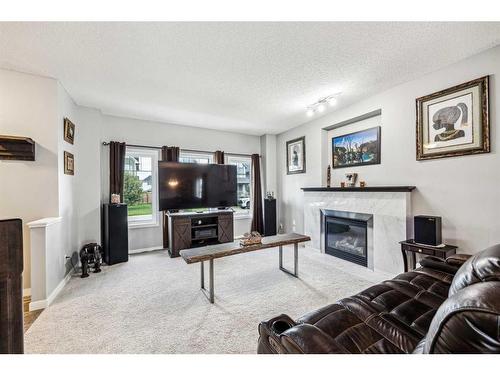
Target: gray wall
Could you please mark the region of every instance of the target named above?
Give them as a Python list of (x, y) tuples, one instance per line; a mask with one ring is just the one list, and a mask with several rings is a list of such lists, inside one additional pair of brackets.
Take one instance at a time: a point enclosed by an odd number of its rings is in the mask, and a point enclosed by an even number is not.
[[(416, 185), (418, 190), (412, 194), (413, 213), (443, 216), (443, 235), (446, 242), (458, 245), (460, 252), (474, 253), (500, 240), (500, 211), (498, 205), (500, 201), (500, 158), (498, 154), (499, 133), (497, 129), (498, 119), (498, 75), (500, 71), (500, 46), (473, 57), (413, 81), (398, 86), (366, 99), (354, 105), (336, 111), (279, 135), (277, 149), (278, 171), (278, 183), (280, 195), (280, 221), (284, 223), (287, 230), (303, 231), (303, 194), (300, 188), (307, 186), (320, 186), (326, 183), (326, 168), (329, 162), (329, 152), (330, 144), (327, 133), (323, 128), (377, 109), (383, 110), (380, 119), (382, 148), (381, 153), (382, 163), (378, 165), (334, 170), (332, 174), (333, 182), (338, 186), (347, 171), (357, 172), (360, 179), (365, 180), (368, 185)], [(453, 86), (485, 75), (491, 75), (490, 92), (491, 153), (485, 154), (424, 161), (416, 161), (415, 140), (415, 98)], [(285, 141), (306, 135), (307, 173), (286, 176)], [(337, 131), (344, 134), (357, 129), (356, 124)]]

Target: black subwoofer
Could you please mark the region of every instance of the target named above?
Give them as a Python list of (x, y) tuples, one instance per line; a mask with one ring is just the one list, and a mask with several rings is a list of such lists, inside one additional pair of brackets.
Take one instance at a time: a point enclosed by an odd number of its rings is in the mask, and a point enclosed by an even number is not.
[(435, 246), (442, 244), (442, 228), (441, 230), (442, 222), (441, 217), (420, 215), (414, 217), (414, 239), (416, 243), (424, 244), (428, 245)]

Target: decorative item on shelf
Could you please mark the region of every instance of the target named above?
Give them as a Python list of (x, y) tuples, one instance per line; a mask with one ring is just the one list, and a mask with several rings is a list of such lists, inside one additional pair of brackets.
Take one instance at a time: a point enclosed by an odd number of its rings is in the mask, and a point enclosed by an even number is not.
[(366, 187), (366, 182), (363, 180), (361, 180), (360, 183), (360, 187), (362, 188)]
[(70, 175), (74, 175), (74, 158), (73, 154), (66, 151), (64, 151), (64, 174)]
[(278, 234), (285, 234), (284, 226), (282, 222), (281, 224), (280, 222), (278, 230)]
[(340, 184), (341, 189), (342, 188), (345, 188), (345, 183), (343, 180)]
[(416, 139), (417, 145), (417, 160), (422, 160), (490, 152), (489, 131), (489, 102), (488, 95), (489, 77), (486, 76), (416, 99), (417, 115)]
[(330, 165), (328, 165), (327, 170), (327, 187), (331, 187), (331, 169)]
[(291, 140), (286, 142), (287, 173), (288, 174), (292, 174), (305, 173), (306, 171), (305, 140), (305, 136), (299, 138)]
[(274, 194), (274, 192), (270, 191), (266, 193), (266, 199), (273, 200), (275, 199)]
[(120, 194), (111, 194), (111, 203), (116, 204), (120, 204)]
[(75, 130), (75, 126), (68, 118), (64, 118), (64, 140), (70, 144), (74, 144)]
[(350, 187), (355, 187), (357, 178), (357, 173), (346, 173), (345, 175), (347, 179), (347, 186)]
[(245, 233), (240, 241), (240, 245), (244, 246), (248, 246), (252, 245), (261, 244), (262, 240), (260, 233), (256, 231), (252, 231), (251, 233)]
[(381, 126), (338, 136), (332, 138), (332, 169), (356, 166), (375, 164), (380, 164), (381, 156), (381, 142), (380, 140)]

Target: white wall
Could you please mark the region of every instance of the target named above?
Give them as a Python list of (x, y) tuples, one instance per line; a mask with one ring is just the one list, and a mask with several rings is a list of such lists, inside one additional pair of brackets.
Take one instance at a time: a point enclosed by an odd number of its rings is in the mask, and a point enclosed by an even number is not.
[(0, 218), (17, 217), (23, 219), (24, 287), (29, 289), (30, 283), (30, 244), (29, 231), (25, 223), (44, 217), (58, 216), (59, 212), (58, 201), (58, 141), (56, 128), (58, 116), (57, 89), (57, 82), (51, 79), (0, 69), (0, 134), (30, 137), (36, 142), (36, 161), (0, 161)]
[[(245, 154), (260, 153), (260, 137), (193, 127), (124, 118), (104, 115), (102, 119), (101, 141), (118, 141), (133, 144), (153, 146), (177, 146), (183, 149), (191, 149), (209, 151), (223, 150), (227, 153), (241, 153)], [(157, 227), (139, 228), (129, 228), (129, 249), (162, 248), (162, 229), (160, 221)], [(103, 203), (109, 201), (109, 148), (101, 145), (101, 198)], [(234, 229), (235, 235), (239, 235), (250, 230), (251, 219), (236, 219)]]
[[(494, 243), (500, 242), (500, 211), (498, 206), (500, 201), (500, 159), (498, 152), (499, 133), (497, 129), (498, 83), (497, 77), (500, 72), (500, 46), (485, 52), (414, 81), (400, 85), (345, 108), (336, 111), (279, 135), (277, 149), (278, 171), (278, 182), (281, 199), (280, 204), (280, 221), (285, 223), (287, 230), (303, 231), (303, 194), (300, 187), (325, 185), (326, 166), (329, 162), (329, 144), (326, 133), (323, 128), (378, 109), (383, 110), (380, 118), (381, 134), (381, 164), (376, 166), (356, 167), (348, 170), (359, 173), (359, 178), (366, 181), (368, 185), (414, 185), (418, 188), (412, 195), (413, 214), (429, 214), (443, 217), (443, 235), (446, 242), (460, 246), (459, 252), (474, 253)], [(416, 162), (415, 141), (415, 98), (453, 86), (486, 75), (490, 75), (490, 99), (491, 153)], [(285, 141), (306, 135), (307, 173), (286, 176)], [(332, 179), (337, 186), (343, 179), (347, 169), (333, 170)], [(355, 125), (343, 127), (341, 131), (346, 133), (358, 129)]]

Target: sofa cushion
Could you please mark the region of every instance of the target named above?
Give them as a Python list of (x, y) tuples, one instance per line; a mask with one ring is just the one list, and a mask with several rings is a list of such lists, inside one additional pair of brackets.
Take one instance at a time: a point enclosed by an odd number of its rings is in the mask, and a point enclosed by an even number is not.
[(337, 348), (341, 348), (349, 353), (368, 353), (373, 352), (396, 353), (411, 353), (419, 342), (425, 335), (436, 311), (446, 298), (453, 275), (442, 271), (429, 268), (422, 268), (418, 270), (402, 274), (391, 280), (373, 286), (352, 297), (346, 298), (334, 304), (323, 307), (298, 319), (298, 323), (312, 325), (318, 328), (322, 333), (327, 335)]

